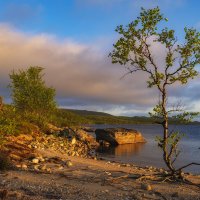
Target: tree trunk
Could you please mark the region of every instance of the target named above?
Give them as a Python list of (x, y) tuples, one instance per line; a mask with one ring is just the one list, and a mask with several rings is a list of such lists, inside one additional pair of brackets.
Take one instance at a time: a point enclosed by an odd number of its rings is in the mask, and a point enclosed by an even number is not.
[(163, 158), (165, 162), (165, 163), (171, 172), (174, 173), (175, 171), (174, 167), (173, 167), (171, 162), (171, 158), (167, 156), (169, 155), (167, 146), (168, 140), (167, 142), (168, 138), (168, 114), (166, 108), (167, 104), (166, 106), (167, 100), (167, 92), (165, 87), (164, 85), (162, 92), (162, 103), (163, 119), (163, 125), (162, 123), (163, 129)]

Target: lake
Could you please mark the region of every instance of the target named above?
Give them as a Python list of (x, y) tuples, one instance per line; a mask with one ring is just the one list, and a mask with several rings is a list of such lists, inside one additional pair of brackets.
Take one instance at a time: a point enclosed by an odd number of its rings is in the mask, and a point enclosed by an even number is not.
[[(161, 125), (95, 125), (94, 128), (114, 128), (121, 127), (125, 128), (134, 129), (140, 131), (147, 141), (147, 143), (129, 144), (124, 145), (120, 145), (116, 147), (105, 147), (98, 150), (99, 155), (105, 159), (112, 160), (125, 163), (131, 163), (142, 166), (146, 166), (165, 167), (162, 158), (162, 152), (160, 148), (159, 148), (155, 139), (156, 136), (162, 136), (162, 129)], [(170, 129), (182, 131), (186, 135), (180, 142), (179, 148), (182, 152), (176, 162), (176, 167), (182, 166), (191, 162), (200, 162), (200, 125), (170, 125)], [(187, 168), (184, 171), (200, 174), (200, 166), (191, 166)]]

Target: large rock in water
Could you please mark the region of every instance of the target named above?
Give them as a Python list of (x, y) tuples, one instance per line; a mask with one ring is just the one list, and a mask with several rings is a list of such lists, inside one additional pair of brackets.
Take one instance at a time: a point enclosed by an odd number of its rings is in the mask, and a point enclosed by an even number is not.
[(105, 129), (96, 129), (95, 134), (96, 134), (96, 138), (97, 142), (104, 141), (110, 144), (111, 145), (130, 144), (137, 143), (142, 143), (146, 142), (146, 141), (140, 132), (137, 131), (132, 129), (118, 128), (109, 128)]

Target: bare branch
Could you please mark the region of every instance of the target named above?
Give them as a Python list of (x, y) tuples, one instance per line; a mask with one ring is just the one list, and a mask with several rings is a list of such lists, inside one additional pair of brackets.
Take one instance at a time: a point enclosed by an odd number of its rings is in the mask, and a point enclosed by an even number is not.
[(177, 171), (179, 171), (192, 165), (200, 165), (200, 163), (193, 162), (188, 164), (184, 166), (183, 166), (176, 170)]
[(128, 75), (140, 70), (141, 69), (130, 69), (130, 67), (127, 67), (129, 68), (125, 68), (129, 71), (123, 75), (120, 79), (120, 80), (127, 76)]

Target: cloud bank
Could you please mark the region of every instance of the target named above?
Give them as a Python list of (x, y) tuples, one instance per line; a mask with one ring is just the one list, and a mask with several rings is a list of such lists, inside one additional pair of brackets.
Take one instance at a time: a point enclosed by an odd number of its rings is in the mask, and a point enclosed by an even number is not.
[[(107, 55), (109, 54), (94, 47), (99, 44), (91, 45), (79, 43), (70, 39), (60, 40), (53, 35), (45, 34), (30, 35), (19, 31), (5, 24), (0, 24), (0, 94), (4, 96), (5, 99), (9, 99), (9, 92), (7, 86), (9, 83), (9, 73), (13, 70), (24, 69), (30, 66), (41, 66), (45, 68), (45, 78), (48, 85), (54, 87), (57, 92), (57, 99), (60, 106), (72, 108), (87, 109), (105, 111), (118, 115), (121, 114), (126, 115), (141, 114), (147, 112), (157, 101), (158, 95), (154, 89), (147, 89), (144, 74), (138, 73), (132, 76), (126, 76), (123, 80), (120, 79), (125, 72), (125, 69), (121, 66), (111, 64), (111, 60)], [(189, 99), (195, 100), (197, 98), (192, 86), (189, 92), (185, 89), (186, 94), (180, 91), (179, 94), (182, 98), (187, 97), (187, 93), (191, 95)], [(160, 59), (162, 52), (159, 46), (155, 46), (154, 51)], [(177, 93), (172, 91), (172, 95), (177, 98)], [(197, 83), (194, 88), (199, 87)]]

